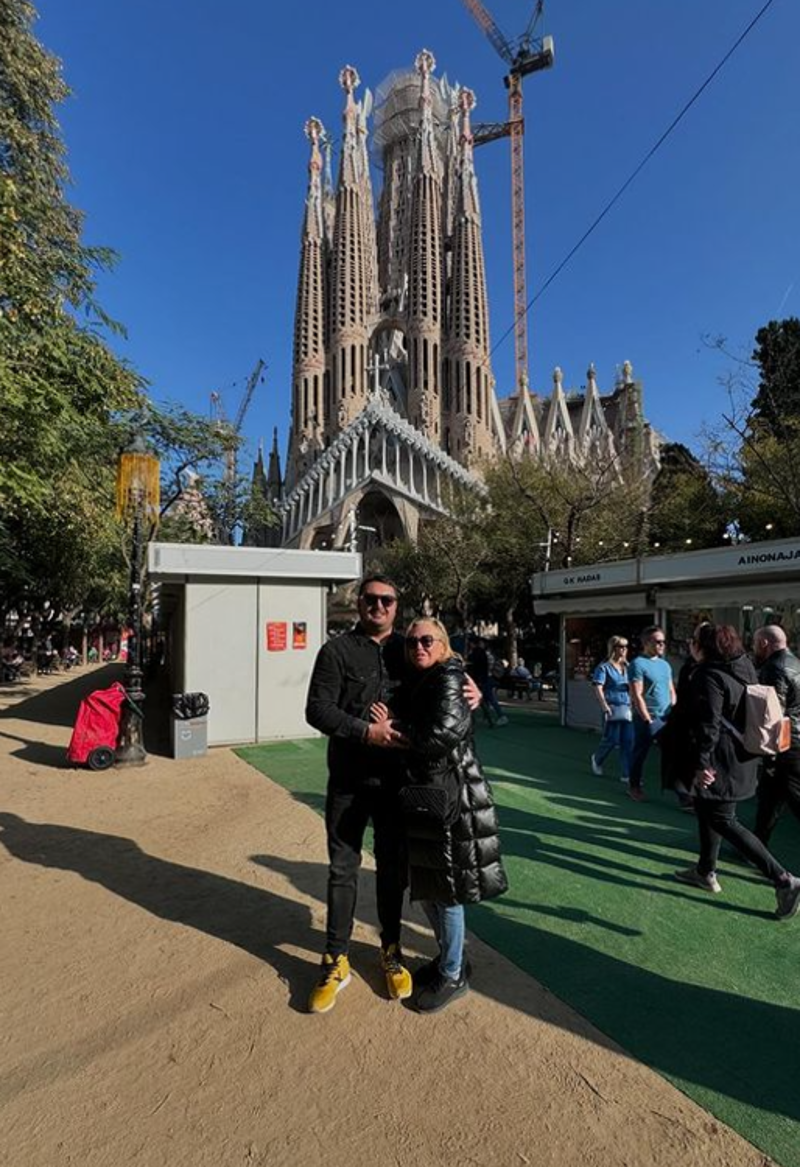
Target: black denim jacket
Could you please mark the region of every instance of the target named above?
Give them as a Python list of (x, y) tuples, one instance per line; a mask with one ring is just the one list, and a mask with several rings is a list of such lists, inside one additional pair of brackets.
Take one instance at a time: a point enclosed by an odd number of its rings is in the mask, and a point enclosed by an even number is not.
[(395, 632), (379, 645), (357, 627), (330, 640), (319, 651), (311, 677), (306, 706), (306, 722), (329, 737), (328, 764), (331, 778), (338, 781), (361, 781), (378, 782), (384, 777), (396, 778), (402, 771), (402, 751), (366, 745), (365, 739), (369, 723), (369, 707), (378, 700), (392, 706), (397, 689), (408, 672), (403, 637)]

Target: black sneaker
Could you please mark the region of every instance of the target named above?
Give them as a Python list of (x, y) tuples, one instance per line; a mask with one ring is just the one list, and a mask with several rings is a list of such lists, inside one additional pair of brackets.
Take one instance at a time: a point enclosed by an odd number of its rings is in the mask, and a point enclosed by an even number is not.
[(446, 1007), (454, 1000), (466, 994), (469, 989), (468, 981), (464, 975), (455, 980), (451, 980), (438, 973), (435, 979), (421, 990), (416, 999), (416, 1008), (418, 1012), (429, 1013), (438, 1012)]
[(790, 875), (785, 885), (776, 887), (776, 896), (777, 904), (775, 915), (780, 920), (787, 920), (793, 918), (800, 908), (800, 878)]
[[(430, 985), (439, 975), (439, 965), (438, 958), (437, 958), (421, 966), (413, 973), (414, 986), (421, 989)], [(466, 957), (462, 969), (462, 979), (468, 980), (471, 978), (473, 969), (470, 960)]]
[(416, 969), (413, 974), (414, 987), (421, 989), (431, 984), (439, 975), (439, 967), (438, 958), (430, 961)]

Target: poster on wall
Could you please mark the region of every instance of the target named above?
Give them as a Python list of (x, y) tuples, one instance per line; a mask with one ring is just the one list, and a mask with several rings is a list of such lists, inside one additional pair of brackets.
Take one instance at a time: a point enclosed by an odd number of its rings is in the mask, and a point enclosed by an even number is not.
[(266, 626), (266, 647), (268, 652), (281, 651), (287, 650), (287, 623), (270, 621)]
[(292, 647), (296, 650), (303, 650), (307, 648), (307, 624), (305, 621), (301, 622), (294, 621), (293, 624), (293, 630)]

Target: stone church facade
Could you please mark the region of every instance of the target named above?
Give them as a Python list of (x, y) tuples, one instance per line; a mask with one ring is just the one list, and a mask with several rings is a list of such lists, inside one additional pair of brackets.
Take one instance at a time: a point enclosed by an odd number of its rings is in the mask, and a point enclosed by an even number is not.
[[(423, 49), (412, 71), (395, 72), (379, 89), (375, 103), (369, 91), (357, 102), (358, 73), (348, 65), (339, 74), (345, 102), (337, 182), (332, 181), (329, 140), (319, 119), (309, 118), (305, 127), (310, 149), (308, 187), (302, 224), (294, 338), (291, 429), (280, 505), (282, 545), (290, 547), (369, 547), (400, 536), (415, 539), (420, 523), (444, 514), (453, 485), (481, 491), (483, 468), (501, 455), (570, 458), (635, 458), (646, 474), (657, 468), (658, 439), (643, 418), (641, 387), (626, 361), (610, 393), (601, 394), (591, 365), (581, 393), (565, 390), (560, 369), (555, 370), (552, 393), (543, 399), (521, 384), (511, 396), (498, 400), (490, 358), (489, 320), (480, 206), (471, 121), (475, 100), (471, 91), (434, 76), (435, 58)], [(376, 209), (371, 182), (367, 127), (372, 114), (372, 148), (384, 178)]]

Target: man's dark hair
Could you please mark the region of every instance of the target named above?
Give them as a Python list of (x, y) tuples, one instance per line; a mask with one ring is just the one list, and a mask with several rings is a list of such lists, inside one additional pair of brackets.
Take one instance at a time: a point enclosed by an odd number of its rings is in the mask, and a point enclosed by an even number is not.
[(399, 598), (399, 589), (392, 579), (384, 574), (380, 573), (370, 573), (362, 578), (359, 585), (358, 595), (359, 599), (363, 594), (367, 586), (372, 583), (379, 583), (391, 588), (394, 592), (395, 596)]
[(657, 633), (663, 633), (664, 631), (662, 627), (657, 624), (653, 624), (644, 628), (640, 634), (640, 639), (642, 643), (646, 643), (648, 641)]
[(726, 662), (741, 656), (744, 651), (743, 645), (738, 633), (732, 625), (719, 625), (708, 623), (700, 626), (696, 632), (696, 643), (706, 661), (719, 661)]

